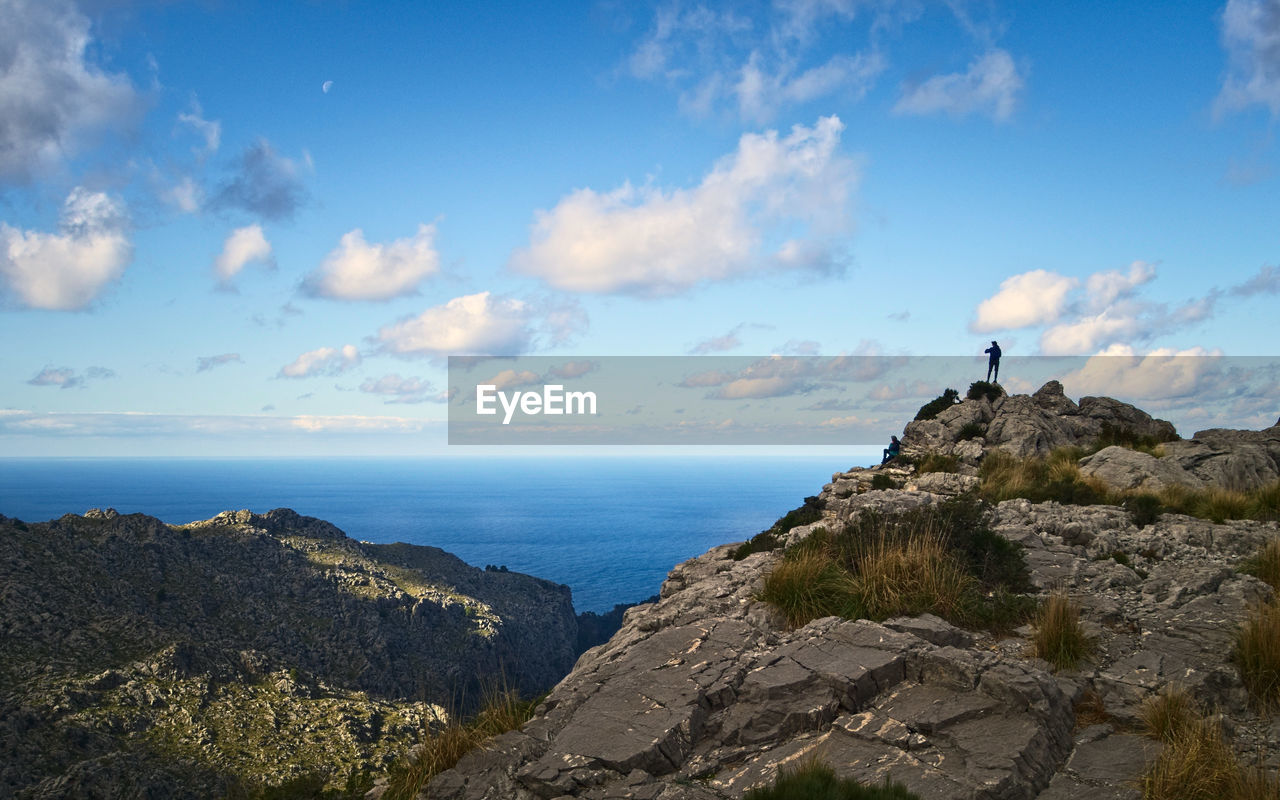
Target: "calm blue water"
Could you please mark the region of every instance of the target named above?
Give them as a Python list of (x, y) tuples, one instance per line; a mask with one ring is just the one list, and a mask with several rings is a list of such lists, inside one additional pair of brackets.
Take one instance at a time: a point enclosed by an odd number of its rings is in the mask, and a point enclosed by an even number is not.
[(618, 602), (637, 602), (655, 593), (670, 567), (715, 545), (749, 538), (829, 482), (831, 473), (850, 466), (832, 459), (670, 458), (559, 458), (224, 460), (162, 459), (0, 459), (0, 513), (29, 521), (42, 521), (96, 507), (146, 513), (172, 524), (209, 518), (223, 510), (247, 508), (259, 513), (281, 506), (332, 522), (353, 538), (382, 543), (399, 541), (437, 546), (476, 566), (497, 565), (570, 585), (577, 610), (605, 611)]

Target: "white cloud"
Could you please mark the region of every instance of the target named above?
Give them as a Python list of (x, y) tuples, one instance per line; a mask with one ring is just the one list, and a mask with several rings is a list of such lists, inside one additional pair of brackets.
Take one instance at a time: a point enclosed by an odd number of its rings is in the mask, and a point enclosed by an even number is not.
[(88, 380), (110, 378), (115, 377), (115, 372), (110, 369), (98, 366), (91, 366), (86, 369), (84, 375), (77, 375), (75, 369), (64, 367), (60, 368), (46, 367), (34, 377), (27, 381), (28, 384), (38, 386), (56, 386), (62, 389), (77, 388), (83, 388)]
[(1219, 373), (1225, 365), (1220, 351), (1198, 347), (1182, 350), (1163, 348), (1138, 356), (1130, 346), (1118, 345), (1088, 359), (1082, 367), (1062, 377), (1063, 385), (1074, 395), (1101, 395), (1147, 400), (1202, 396), (1206, 391), (1220, 391)]
[(1117, 270), (1095, 273), (1088, 278), (1085, 285), (1090, 305), (1095, 311), (1108, 308), (1120, 300), (1130, 298), (1136, 289), (1152, 280), (1156, 274), (1155, 266), (1145, 261), (1133, 261), (1127, 274)]
[(545, 381), (538, 373), (528, 370), (505, 369), (486, 380), (479, 381), (476, 383), (493, 385), (499, 390), (540, 384)]
[(1107, 345), (1136, 336), (1140, 331), (1139, 320), (1135, 315), (1121, 311), (1107, 310), (1095, 315), (1085, 316), (1070, 322), (1051, 327), (1042, 334), (1040, 340), (1040, 352), (1045, 355), (1081, 355), (1095, 352)]
[(1033, 326), (1053, 322), (1061, 316), (1065, 307), (1068, 293), (1078, 285), (1078, 280), (1044, 270), (1034, 270), (1009, 277), (1003, 281), (997, 293), (979, 304), (975, 319), (970, 326), (971, 330), (978, 333)]
[(225, 240), (222, 251), (215, 261), (214, 266), (215, 273), (224, 282), (230, 281), (236, 275), (250, 262), (271, 264), (272, 249), (264, 234), (260, 225), (254, 224), (232, 231)]
[(276, 416), (268, 415), (184, 415), (137, 412), (38, 412), (23, 410), (0, 411), (0, 435), (88, 436), (98, 437), (169, 436), (194, 433), (209, 436), (244, 434), (269, 435), (303, 432), (310, 433), (421, 433), (438, 424), (426, 419), (387, 416), (327, 415)]
[(192, 128), (204, 141), (204, 149), (195, 151), (198, 157), (203, 157), (213, 153), (219, 149), (221, 141), (221, 123), (215, 120), (211, 121), (203, 118), (203, 111), (198, 101), (193, 98), (191, 111), (180, 113), (178, 117), (179, 122)]
[(443, 305), (430, 308), (418, 315), (381, 328), (376, 339), (386, 351), (398, 355), (423, 355), (437, 357), (452, 355), (517, 355), (530, 348), (533, 337), (533, 313), (528, 303), (514, 299), (500, 299), (486, 292), (454, 298)]
[(941, 112), (961, 116), (976, 112), (988, 113), (997, 121), (1007, 120), (1014, 111), (1024, 80), (1009, 53), (1000, 49), (992, 49), (972, 62), (966, 72), (937, 75), (904, 93), (893, 109), (895, 113), (924, 115)]
[(0, 183), (12, 180), (25, 183), (44, 169), (79, 151), (88, 135), (97, 130), (126, 128), (140, 106), (135, 92), (125, 75), (104, 73), (85, 58), (91, 41), (89, 20), (67, 0), (4, 0), (0, 32)]
[[(771, 71), (757, 51), (742, 68), (732, 88), (742, 118), (758, 122), (765, 122), (773, 118), (781, 107), (808, 102), (843, 89), (856, 101), (865, 96), (886, 66), (884, 59), (876, 52), (860, 53), (855, 56), (840, 54), (834, 56), (823, 64), (794, 74), (790, 64), (784, 64)], [(698, 101), (705, 105), (709, 98)]]
[(361, 363), (361, 357), (355, 345), (346, 344), (340, 349), (325, 347), (303, 353), (293, 362), (281, 368), (277, 377), (302, 378), (323, 375), (334, 375), (345, 371)]
[(76, 187), (69, 195), (64, 204), (59, 226), (60, 232), (56, 234), (18, 230), (0, 222), (0, 276), (21, 302), (31, 308), (54, 310), (71, 310), (85, 308), (110, 283), (121, 276), (132, 257), (133, 248), (125, 233), (125, 216), (122, 207), (107, 195)]
[(329, 254), (319, 268), (305, 279), (304, 288), (313, 295), (345, 300), (385, 300), (414, 293), (419, 283), (439, 271), (439, 256), (434, 246), (436, 226), (421, 224), (414, 237), (396, 240), (388, 244), (368, 244), (361, 229), (351, 230), (341, 238), (339, 246)]
[[(653, 187), (635, 188), (629, 183), (605, 194), (582, 188), (563, 198), (550, 212), (538, 212), (529, 247), (514, 254), (510, 264), (516, 271), (542, 278), (558, 289), (598, 293), (621, 292), (652, 296), (676, 294), (703, 282), (733, 278), (766, 269), (829, 269), (838, 259), (822, 240), (848, 230), (847, 203), (857, 175), (852, 161), (836, 153), (844, 125), (835, 116), (821, 118), (813, 128), (796, 125), (785, 138), (773, 131), (742, 136), (736, 152), (720, 160), (696, 188), (665, 191)], [(798, 225), (810, 234), (806, 250), (789, 241), (777, 254), (766, 254), (766, 236), (785, 228), (791, 233)]]
[(201, 357), (197, 357), (197, 372), (207, 371), (216, 367), (232, 363), (243, 363), (242, 359), (239, 353), (227, 353), (217, 355)]
[(1253, 105), (1265, 106), (1273, 116), (1280, 114), (1280, 0), (1228, 0), (1222, 15), (1222, 41), (1228, 56), (1228, 69), (1215, 104), (1215, 112), (1222, 113), (1240, 110)]
[(177, 183), (161, 191), (164, 199), (183, 213), (194, 213), (200, 209), (204, 200), (204, 190), (189, 176), (185, 176)]
[(435, 389), (432, 383), (415, 377), (403, 378), (397, 373), (391, 373), (376, 379), (367, 379), (360, 386), (360, 391), (387, 397), (386, 403), (402, 403), (406, 404), (419, 403), (429, 400), (441, 402), (445, 399)]

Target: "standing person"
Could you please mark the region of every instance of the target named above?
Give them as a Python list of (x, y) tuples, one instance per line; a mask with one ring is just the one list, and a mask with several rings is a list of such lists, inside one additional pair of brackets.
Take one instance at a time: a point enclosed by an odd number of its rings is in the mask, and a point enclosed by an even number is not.
[(987, 382), (991, 382), (993, 377), (993, 370), (996, 381), (998, 381), (999, 364), (1001, 356), (1001, 349), (996, 341), (992, 339), (991, 346), (983, 352), (990, 354), (987, 377)]
[(882, 465), (886, 463), (900, 454), (901, 444), (896, 435), (892, 435), (890, 444), (888, 448), (884, 449), (884, 456), (882, 460)]

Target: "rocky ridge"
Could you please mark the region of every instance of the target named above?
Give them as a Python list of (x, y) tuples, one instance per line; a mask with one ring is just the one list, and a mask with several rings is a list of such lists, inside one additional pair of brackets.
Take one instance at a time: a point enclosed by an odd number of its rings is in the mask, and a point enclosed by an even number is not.
[(278, 509), (267, 513), (227, 512), (205, 521), (173, 527), (151, 517), (96, 510), (40, 524), (0, 518), (0, 795), (19, 797), (207, 797), (285, 783), (343, 788), (358, 785), (361, 773), (380, 772), (448, 708), (480, 698), (483, 682), (504, 679), (530, 695), (544, 690), (567, 672), (575, 656), (576, 623), (567, 587), (518, 573), (478, 570), (437, 548), (357, 542), (327, 522)]
[[(1235, 568), (1280, 531), (1275, 522), (1211, 522), (1170, 513), (1140, 529), (1123, 508), (1008, 500), (992, 509), (990, 523), (999, 534), (1023, 546), (1033, 583), (1043, 592), (1061, 587), (1079, 602), (1095, 651), (1079, 669), (1057, 672), (1029, 654), (1029, 626), (1006, 638), (963, 630), (929, 615), (875, 622), (827, 617), (793, 630), (758, 594), (781, 549), (732, 559), (733, 545), (720, 546), (671, 570), (657, 602), (631, 609), (613, 640), (586, 653), (522, 729), (505, 734), (431, 781), (425, 796), (458, 800), (561, 798), (685, 800), (735, 799), (803, 758), (819, 756), (843, 775), (874, 784), (889, 776), (925, 798), (1104, 800), (1139, 797), (1135, 781), (1160, 746), (1134, 732), (1142, 700), (1168, 685), (1179, 685), (1224, 715), (1236, 750), (1250, 760), (1262, 754), (1271, 770), (1280, 767), (1280, 723), (1253, 711), (1229, 659), (1233, 634), (1251, 604), (1271, 597), (1272, 588)], [(786, 544), (871, 511), (882, 514), (938, 503), (977, 484), (977, 464), (995, 448), (1024, 457), (1090, 441), (1106, 426), (1172, 439), (1173, 426), (1110, 398), (1067, 399), (1054, 381), (1033, 395), (963, 402), (928, 421), (910, 423), (903, 437), (905, 453), (955, 455), (958, 472), (918, 475), (911, 468), (881, 467), (837, 473), (819, 496), (824, 519), (785, 533)], [(1260, 468), (1275, 430), (1196, 436), (1184, 453), (1206, 445), (1215, 453), (1200, 462), (1215, 475), (1239, 475), (1237, 444), (1258, 449), (1245, 458)], [(886, 473), (905, 487), (872, 491), (873, 478)], [(984, 435), (957, 442), (959, 430), (968, 422), (984, 426)]]

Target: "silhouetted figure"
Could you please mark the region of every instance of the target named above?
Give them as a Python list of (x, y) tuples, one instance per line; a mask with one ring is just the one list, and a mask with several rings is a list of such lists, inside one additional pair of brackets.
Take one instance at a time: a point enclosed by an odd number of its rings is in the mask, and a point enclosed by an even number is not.
[(896, 436), (891, 436), (891, 441), (888, 448), (884, 449), (883, 454), (882, 465), (886, 463), (900, 454), (901, 444)]
[(990, 354), (987, 377), (987, 383), (992, 381), (994, 371), (994, 378), (998, 381), (999, 364), (1001, 356), (1001, 349), (996, 341), (992, 339), (991, 346), (983, 352)]

